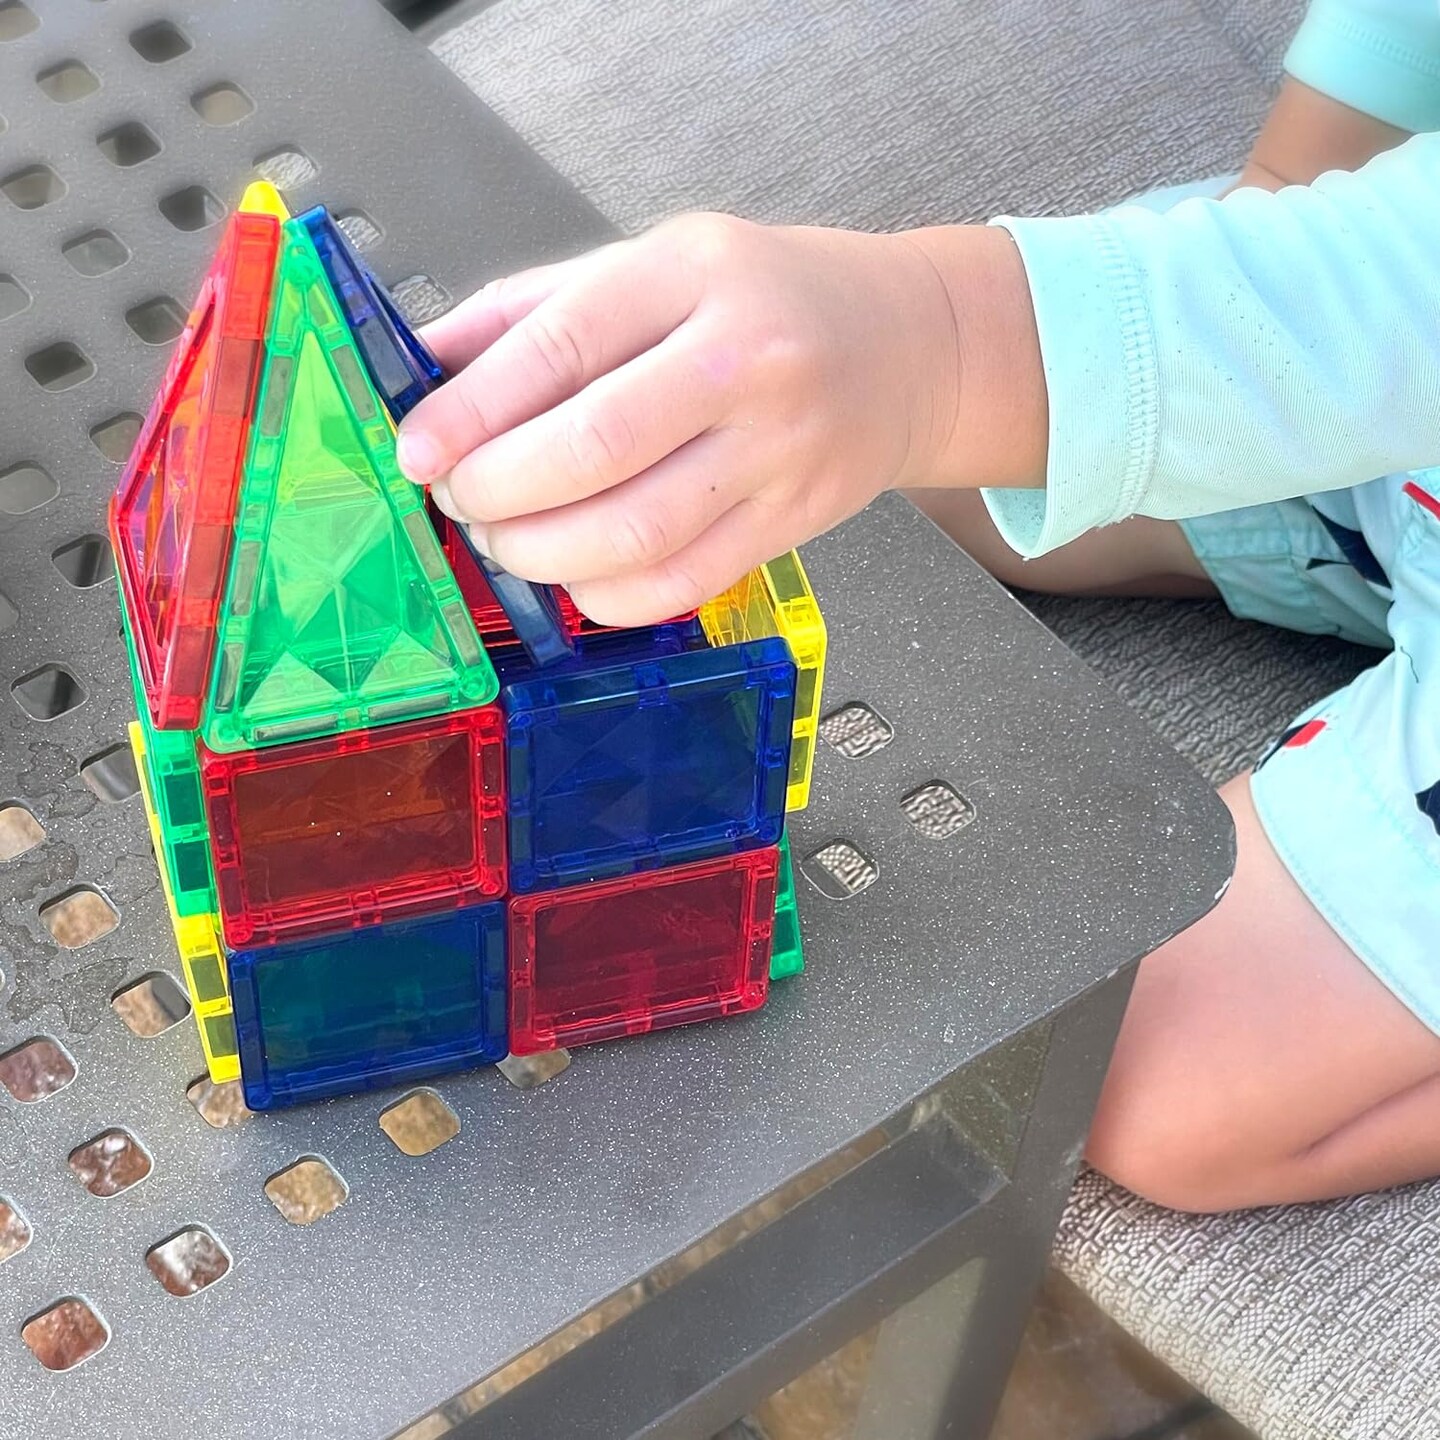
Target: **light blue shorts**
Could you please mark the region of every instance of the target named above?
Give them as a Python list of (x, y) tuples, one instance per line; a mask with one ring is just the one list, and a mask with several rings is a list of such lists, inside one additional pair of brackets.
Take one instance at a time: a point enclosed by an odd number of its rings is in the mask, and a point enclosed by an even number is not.
[(1433, 1030), (1440, 1034), (1440, 469), (1384, 478), (1347, 490), (1237, 510), (1181, 522), (1191, 546), (1233, 613), (1300, 631), (1335, 635), (1385, 649), (1384, 657), (1345, 687), (1298, 716), (1256, 765), (1250, 785), (1260, 819), (1275, 849), (1313, 904), (1384, 984)]
[[(1429, 1027), (1440, 1035), (1440, 468), (1374, 480), (1352, 489), (1251, 507), (1180, 522), (1195, 553), (1234, 614), (1304, 632), (1337, 635), (1387, 652), (1372, 668), (1297, 718), (1258, 761), (1251, 779), (1252, 796), (1270, 841), (1309, 899), (1372, 972)], [(1161, 212), (1188, 197), (1219, 193), (1232, 177), (1222, 177), (1154, 192), (1130, 202)]]

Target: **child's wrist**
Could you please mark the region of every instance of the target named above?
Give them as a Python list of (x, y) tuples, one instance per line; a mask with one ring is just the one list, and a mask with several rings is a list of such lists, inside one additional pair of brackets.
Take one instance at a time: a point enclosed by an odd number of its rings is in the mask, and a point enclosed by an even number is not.
[(930, 412), (948, 417), (909, 484), (919, 487), (1039, 486), (1044, 484), (1048, 435), (1048, 410), (1042, 358), (1028, 282), (1018, 249), (1009, 233), (997, 227), (971, 225), (920, 229), (895, 238), (923, 256), (933, 274), (935, 305), (927, 335), (924, 382), (933, 389), (925, 404)]

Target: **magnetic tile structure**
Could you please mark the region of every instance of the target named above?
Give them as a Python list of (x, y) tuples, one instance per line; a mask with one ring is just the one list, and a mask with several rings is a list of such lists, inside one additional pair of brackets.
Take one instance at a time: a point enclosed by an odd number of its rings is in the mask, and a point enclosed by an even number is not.
[(761, 1008), (771, 985), (805, 968), (785, 815), (807, 801), (825, 655), (825, 626), (797, 555), (779, 556), (693, 615), (641, 630), (614, 630), (586, 620), (563, 591), (496, 571), (398, 470), (395, 427), (446, 377), (323, 206), (292, 219), (278, 191), (257, 182), (231, 217), (109, 509), (137, 715), (129, 732), (164, 895), (210, 1074), (215, 1082), (239, 1078), (251, 1109), (281, 1107)]

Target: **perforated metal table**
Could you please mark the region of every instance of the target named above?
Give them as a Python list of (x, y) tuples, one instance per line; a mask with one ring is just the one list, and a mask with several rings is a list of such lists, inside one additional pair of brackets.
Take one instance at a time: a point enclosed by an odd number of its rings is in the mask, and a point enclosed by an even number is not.
[[(458, 1136), (423, 1159), (403, 1156), (376, 1124), (391, 1096), (369, 1096), (212, 1130), (185, 1098), (202, 1060), (189, 1022), (143, 1040), (120, 1023), (109, 999), (132, 978), (176, 966), (139, 800), (98, 756), (123, 743), (130, 702), (109, 571), (97, 537), (128, 414), (143, 410), (165, 365), (168, 300), (187, 305), (216, 238), (205, 222), (266, 157), (296, 200), (364, 214), (379, 233), (369, 258), (415, 304), (607, 237), (606, 223), (369, 0), (316, 5), (254, 0), (29, 0), (0, 10), (0, 802), (27, 807), (45, 839), (0, 866), (0, 1052), (47, 1035), (74, 1057), (75, 1081), (34, 1104), (0, 1091), (0, 1194), (27, 1221), (30, 1244), (0, 1263), (0, 1436), (382, 1437), (414, 1424), (419, 1436), (706, 1436), (815, 1360), (888, 1315), (861, 1430), (885, 1438), (983, 1434), (1041, 1270), (1136, 960), (1210, 908), (1231, 871), (1231, 835), (1212, 793), (1071, 656), (900, 500), (887, 500), (806, 551), (832, 634), (827, 709), (863, 701), (894, 727), (889, 745), (856, 758), (822, 745), (812, 807), (793, 822), (797, 855), (843, 838), (874, 863), (878, 879), (840, 901), (800, 882), (809, 969), (757, 1016), (579, 1052), (568, 1073), (528, 1092), (485, 1070), (436, 1085), (462, 1123)], [(110, 1329), (108, 1345), (72, 1371), (48, 1373), (20, 1340), (24, 1322), (66, 1296), (84, 1297)], [(234, 1258), (228, 1275), (186, 1300), (167, 1294), (144, 1264), (149, 1248), (190, 1224), (207, 1226)], [(305, 1155), (324, 1156), (349, 1186), (345, 1204), (304, 1229), (287, 1223), (263, 1192), (265, 1179)], [(114, 1126), (129, 1130), (154, 1160), (146, 1180), (106, 1200), (87, 1193), (66, 1161), (73, 1148)], [(119, 915), (116, 929), (78, 950), (56, 944), (39, 909), (78, 886), (94, 887)], [(917, 830), (899, 800), (934, 779), (964, 794), (977, 818), (943, 841)], [(471, 1387), (603, 1303), (569, 1352), (505, 1386)]]

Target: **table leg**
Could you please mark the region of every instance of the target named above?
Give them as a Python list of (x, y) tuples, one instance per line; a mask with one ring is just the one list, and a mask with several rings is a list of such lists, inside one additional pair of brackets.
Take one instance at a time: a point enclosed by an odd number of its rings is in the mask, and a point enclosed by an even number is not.
[(991, 1428), (1037, 1290), (1045, 1272), (1051, 1244), (1076, 1169), (1133, 978), (1129, 970), (1078, 1001), (1054, 1020), (1042, 1078), (1010, 1182), (987, 1216), (986, 1242), (973, 1259), (899, 1309), (881, 1327), (853, 1440), (980, 1440)]

